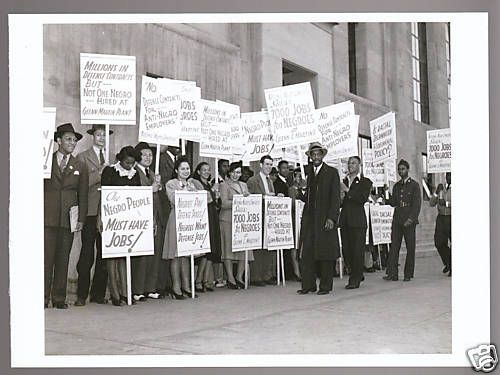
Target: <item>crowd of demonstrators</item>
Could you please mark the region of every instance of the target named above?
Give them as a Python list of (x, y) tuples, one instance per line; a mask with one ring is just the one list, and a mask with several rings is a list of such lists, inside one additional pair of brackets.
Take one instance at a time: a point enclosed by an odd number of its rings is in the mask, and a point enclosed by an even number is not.
[[(197, 270), (195, 284), (196, 296), (223, 286), (235, 290), (245, 288), (245, 252), (232, 252), (232, 204), (234, 195), (258, 194), (291, 198), (294, 233), (295, 237), (295, 209), (299, 199), (304, 205), (299, 237), (294, 248), (285, 252), (285, 278), (301, 282), (300, 294), (316, 293), (323, 296), (332, 292), (336, 261), (340, 254), (339, 229), (348, 277), (346, 289), (357, 289), (364, 280), (364, 273), (387, 267), (385, 280), (398, 280), (399, 252), (403, 237), (406, 243), (407, 255), (404, 270), (404, 281), (410, 281), (414, 277), (415, 257), (415, 232), (421, 205), (419, 184), (408, 176), (410, 165), (403, 159), (398, 164), (399, 179), (386, 200), (386, 188), (372, 190), (372, 182), (361, 173), (359, 156), (349, 157), (347, 177), (341, 178), (337, 169), (326, 164), (323, 160), (328, 151), (318, 142), (311, 143), (306, 153), (310, 161), (303, 176), (300, 168), (282, 159), (274, 169), (272, 156), (262, 156), (257, 173), (241, 163), (218, 159), (216, 178), (207, 162), (200, 162), (195, 169), (177, 147), (159, 146), (159, 171), (154, 170), (156, 150), (146, 143), (123, 147), (117, 155), (115, 164), (105, 163), (105, 126), (93, 125), (87, 132), (92, 138), (92, 146), (75, 157), (71, 155), (82, 136), (68, 123), (57, 127), (53, 137), (59, 148), (53, 155), (51, 178), (44, 181), (45, 306), (67, 309), (66, 292), (69, 257), (73, 239), (68, 211), (75, 205), (79, 208), (75, 231), (81, 231), (82, 243), (77, 269), (78, 274), (76, 306), (85, 306), (88, 301), (105, 305), (107, 288), (113, 306), (120, 306), (127, 302), (126, 267), (125, 258), (102, 259), (102, 224), (100, 216), (100, 186), (151, 186), (153, 195), (154, 255), (133, 257), (131, 269), (132, 303), (167, 297), (181, 301), (192, 295), (189, 257), (179, 256), (177, 251), (175, 205), (175, 191), (206, 191), (210, 244), (210, 252), (196, 257)], [(439, 185), (429, 204), (438, 208), (434, 242), (444, 264), (443, 272), (451, 275), (451, 250), (448, 243), (451, 239), (451, 174), (446, 174), (447, 186)], [(372, 229), (364, 208), (366, 201), (375, 204), (390, 204), (394, 209), (390, 245), (379, 245), (381, 257), (373, 243)], [(262, 287), (276, 283), (276, 257), (264, 248), (248, 251), (250, 285)], [(368, 230), (369, 245), (365, 244)], [(364, 262), (367, 253), (370, 263)]]

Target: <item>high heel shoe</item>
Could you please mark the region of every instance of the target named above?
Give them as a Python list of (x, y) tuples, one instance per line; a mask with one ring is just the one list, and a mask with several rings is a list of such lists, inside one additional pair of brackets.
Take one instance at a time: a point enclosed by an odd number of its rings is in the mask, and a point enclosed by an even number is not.
[(245, 289), (245, 283), (240, 281), (237, 279), (235, 279), (236, 283), (237, 286), (241, 289)]
[(204, 290), (209, 292), (213, 292), (214, 290), (214, 289), (208, 282), (204, 282), (203, 285)]
[[(186, 291), (188, 290), (181, 289), (182, 293), (186, 296), (190, 298), (192, 297), (192, 292), (190, 291)], [(194, 297), (197, 298), (198, 298), (198, 295), (195, 293)]]
[(172, 299), (179, 300), (184, 300), (186, 298), (182, 293), (181, 291), (181, 294), (179, 294), (175, 293), (172, 289), (169, 293), (169, 294)]
[(239, 289), (238, 285), (236, 284), (230, 283), (232, 282), (227, 281), (227, 287), (230, 289), (236, 290)]
[[(123, 302), (124, 302), (124, 304), (128, 305), (128, 301), (127, 297), (123, 296), (120, 296), (120, 301)], [(132, 305), (136, 305), (136, 301), (132, 298)]]
[(112, 298), (112, 302), (113, 306), (118, 306), (118, 307), (122, 306), (121, 300), (119, 299)]
[(195, 284), (195, 291), (197, 292), (204, 293), (205, 291), (205, 286), (200, 283), (199, 284)]

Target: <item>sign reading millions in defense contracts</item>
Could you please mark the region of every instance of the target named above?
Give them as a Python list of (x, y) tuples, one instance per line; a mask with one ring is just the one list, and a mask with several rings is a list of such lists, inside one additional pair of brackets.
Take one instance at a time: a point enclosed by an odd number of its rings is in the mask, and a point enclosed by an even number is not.
[(85, 124), (136, 125), (136, 56), (109, 55), (80, 53), (80, 86), (81, 108), (81, 123)]
[(370, 121), (370, 128), (373, 152), (374, 152), (373, 162), (377, 164), (388, 159), (397, 159), (397, 153), (396, 130), (395, 114), (394, 112), (390, 112)]
[(223, 103), (200, 99), (200, 104), (202, 108), (201, 135), (200, 152), (200, 156), (219, 158), (225, 157), (232, 158), (231, 128), (232, 128), (230, 113), (229, 114), (227, 104)]
[(450, 127), (445, 129), (427, 131), (427, 173), (438, 173), (451, 172), (451, 136)]
[(239, 195), (233, 195), (232, 216), (232, 251), (234, 252), (258, 249), (262, 248), (262, 195), (258, 194), (253, 194), (246, 197)]
[(288, 249), (294, 247), (294, 237), (293, 232), (291, 211), (292, 209), (292, 202), (291, 198), (286, 197), (264, 196), (265, 205), (264, 212), (264, 247), (269, 250)]

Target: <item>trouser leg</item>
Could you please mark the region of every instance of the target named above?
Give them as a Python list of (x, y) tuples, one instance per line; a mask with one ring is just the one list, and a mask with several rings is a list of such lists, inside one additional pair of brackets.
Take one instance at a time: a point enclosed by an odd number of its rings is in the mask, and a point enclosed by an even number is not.
[(253, 252), (254, 257), (254, 261), (250, 263), (250, 276), (252, 282), (259, 282), (264, 281), (264, 272), (263, 268), (265, 264), (266, 258), (268, 251), (261, 249)]
[(44, 227), (44, 294), (45, 304), (48, 304), (50, 300), (54, 267), (54, 259), (57, 242), (58, 234), (57, 236), (58, 231), (56, 227)]
[(451, 240), (451, 217), (449, 216), (438, 215), (436, 220), (436, 224), (434, 238), (435, 245), (444, 265), (447, 266), (451, 266), (451, 250), (448, 244), (448, 240)]
[(95, 241), (96, 245), (96, 257), (94, 271), (90, 293), (91, 298), (97, 300), (103, 299), (105, 297), (107, 285), (108, 276), (106, 263), (106, 259), (102, 259), (102, 238), (101, 234), (97, 232)]
[(59, 240), (54, 259), (54, 276), (52, 290), (52, 301), (56, 303), (63, 303), (66, 301), (67, 283), (68, 270), (69, 258), (73, 241), (73, 233), (71, 233), (69, 228), (59, 228)]
[(158, 230), (154, 240), (154, 255), (147, 257), (146, 271), (145, 292), (149, 293), (156, 291), (159, 273), (160, 263), (162, 259), (162, 253), (163, 243), (160, 239), (160, 237)]
[(132, 268), (132, 293), (137, 295), (144, 294), (145, 292), (146, 269), (148, 257), (153, 257), (151, 256), (137, 256), (132, 258), (131, 266)]
[(317, 274), (316, 269), (316, 263), (314, 259), (313, 248), (308, 246), (309, 247), (304, 248), (302, 252), (302, 256), (300, 260), (302, 280), (301, 284), (303, 290), (308, 289), (316, 290), (316, 278)]
[(333, 289), (333, 278), (335, 263), (335, 261), (323, 260), (318, 262), (320, 271), (320, 281), (319, 290), (330, 291)]
[(78, 299), (85, 300), (87, 299), (89, 293), (91, 274), (91, 269), (94, 263), (95, 255), (95, 243), (97, 231), (96, 224), (96, 216), (88, 216), (83, 227), (81, 234), (81, 248), (79, 258), (77, 265), (78, 280), (77, 283), (77, 295)]
[(405, 262), (404, 273), (405, 278), (410, 277), (414, 277), (415, 259), (416, 237), (415, 230), (417, 225), (410, 225), (403, 228), (403, 232), (406, 246), (407, 250), (407, 254)]
[(403, 236), (403, 227), (397, 224), (398, 223), (393, 223), (391, 233), (391, 243), (388, 257), (387, 266), (387, 274), (392, 277), (398, 277), (398, 268), (399, 254), (402, 240)]
[(118, 258), (111, 258), (106, 261), (108, 274), (108, 285), (111, 297), (116, 300), (118, 300), (120, 296), (120, 292), (118, 282), (119, 284), (118, 265)]

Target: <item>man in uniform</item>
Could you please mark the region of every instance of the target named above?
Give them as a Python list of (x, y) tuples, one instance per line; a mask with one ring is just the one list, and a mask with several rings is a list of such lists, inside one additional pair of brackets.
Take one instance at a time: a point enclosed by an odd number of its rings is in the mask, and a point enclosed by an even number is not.
[(404, 281), (409, 281), (414, 277), (416, 237), (415, 232), (419, 214), (421, 207), (421, 195), (419, 184), (408, 176), (410, 166), (407, 161), (401, 159), (398, 165), (398, 173), (401, 179), (394, 185), (392, 195), (387, 202), (393, 207), (395, 207), (391, 231), (391, 245), (389, 255), (387, 271), (387, 276), (384, 276), (384, 280), (391, 281), (398, 281), (398, 266), (400, 247), (404, 236), (407, 252), (404, 270)]
[(430, 199), (430, 206), (432, 207), (437, 205), (438, 213), (436, 220), (434, 239), (435, 245), (444, 265), (443, 274), (448, 272), (448, 276), (451, 276), (451, 250), (448, 244), (449, 240), (451, 243), (451, 172), (446, 172), (446, 188), (441, 184), (438, 185), (436, 191)]

